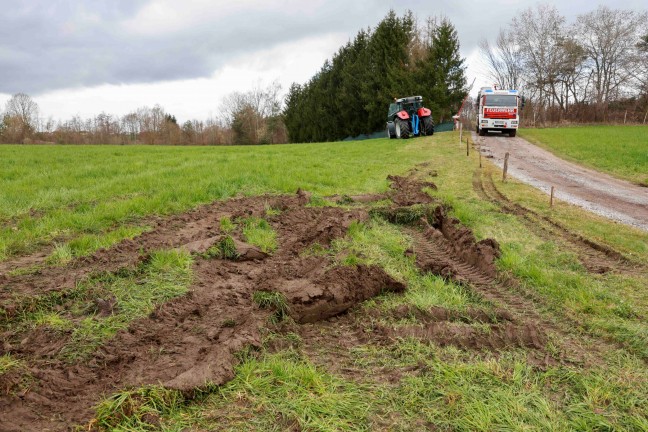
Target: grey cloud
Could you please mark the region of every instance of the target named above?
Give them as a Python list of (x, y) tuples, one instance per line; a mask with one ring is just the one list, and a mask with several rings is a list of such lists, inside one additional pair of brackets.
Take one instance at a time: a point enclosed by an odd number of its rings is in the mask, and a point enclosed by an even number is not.
[[(273, 47), (278, 44), (333, 32), (344, 32), (352, 38), (359, 29), (375, 25), (392, 6), (399, 14), (409, 8), (422, 19), (434, 15), (444, 15), (454, 23), (458, 31), (464, 54), (470, 53), (482, 38), (493, 39), (501, 27), (505, 27), (519, 10), (534, 5), (536, 1), (484, 0), (470, 2), (415, 0), (388, 2), (381, 0), (345, 0), (315, 1), (308, 13), (296, 14), (290, 8), (291, 1), (282, 1), (275, 8), (269, 0), (261, 10), (250, 7), (232, 16), (213, 19), (182, 30), (148, 34), (144, 32), (125, 32), (122, 23), (135, 17), (151, 0), (106, 0), (98, 1), (42, 0), (30, 1), (26, 7), (19, 1), (0, 0), (0, 84), (0, 93), (26, 92), (35, 95), (58, 89), (105, 84), (140, 83), (207, 77), (235, 56)], [(597, 7), (582, 0), (557, 5), (558, 9), (569, 17)], [(623, 8), (641, 8), (642, 0), (628, 0)], [(613, 8), (612, 0), (604, 0)], [(178, 8), (186, 7), (178, 1)]]
[[(125, 34), (120, 23), (134, 16), (147, 3), (126, 1), (82, 2), (78, 7), (67, 1), (33, 2), (31, 7), (17, 8), (0, 4), (5, 13), (0, 16), (0, 93), (14, 93), (19, 91), (36, 94), (62, 88), (97, 85), (107, 83), (141, 83), (202, 77), (207, 77), (235, 55), (271, 47), (277, 44), (333, 31), (343, 31), (357, 23), (373, 23), (386, 12), (382, 8), (368, 7), (375, 13), (367, 14), (367, 5), (344, 6), (343, 2), (321, 8), (319, 12), (302, 18), (278, 8), (270, 11), (245, 10), (238, 14), (177, 32), (161, 33), (152, 36), (145, 33)], [(100, 16), (98, 23), (87, 19), (88, 15)]]

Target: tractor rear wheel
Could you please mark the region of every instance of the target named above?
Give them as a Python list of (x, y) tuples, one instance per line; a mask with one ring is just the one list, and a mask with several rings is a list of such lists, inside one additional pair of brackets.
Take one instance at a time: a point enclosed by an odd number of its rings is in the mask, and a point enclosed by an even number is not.
[(431, 116), (427, 116), (422, 118), (422, 128), (424, 135), (429, 136), (434, 134), (434, 124)]
[(405, 139), (409, 138), (410, 134), (410, 125), (408, 121), (403, 120), (399, 118), (396, 118), (394, 122), (395, 123), (396, 133), (396, 138), (401, 139)]

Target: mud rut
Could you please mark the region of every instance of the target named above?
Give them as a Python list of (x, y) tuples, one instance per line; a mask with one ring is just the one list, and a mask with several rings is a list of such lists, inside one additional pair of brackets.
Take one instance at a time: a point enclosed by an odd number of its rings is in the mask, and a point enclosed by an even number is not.
[[(389, 176), (393, 186), (389, 194), (359, 197), (352, 208), (325, 207), (319, 208), (306, 207), (310, 196), (300, 191), (294, 196), (265, 196), (217, 202), (178, 216), (156, 220), (151, 231), (63, 267), (45, 268), (35, 275), (0, 276), (0, 300), (4, 310), (0, 355), (9, 354), (28, 363), (29, 384), (25, 387), (22, 374), (0, 375), (0, 430), (64, 430), (92, 419), (94, 405), (104, 397), (125, 388), (156, 383), (189, 393), (209, 381), (220, 385), (233, 378), (236, 353), (249, 346), (260, 347), (262, 330), (268, 327), (271, 310), (260, 309), (252, 300), (254, 291), (278, 291), (285, 296), (294, 325), (304, 339), (305, 352), (315, 355), (323, 349), (333, 357), (326, 367), (335, 369), (348, 354), (348, 348), (368, 342), (389, 343), (398, 338), (409, 336), (443, 345), (454, 345), (464, 349), (495, 351), (512, 348), (527, 348), (533, 358), (544, 364), (555, 360), (544, 349), (550, 337), (557, 336), (569, 358), (584, 357), (589, 349), (563, 326), (541, 316), (533, 301), (525, 298), (500, 281), (493, 264), (500, 251), (495, 240), (478, 241), (423, 190), (437, 186), (416, 180), (413, 175), (406, 177)], [(57, 356), (71, 334), (37, 329), (17, 331), (11, 328), (11, 320), (34, 305), (33, 295), (65, 294), (74, 289), (76, 283), (98, 273), (137, 267), (153, 250), (183, 248), (195, 253), (194, 278), (188, 293), (157, 308), (150, 316), (133, 322), (85, 360), (70, 364)], [(439, 307), (426, 311), (404, 307), (392, 312), (393, 319), (413, 314), (421, 325), (399, 326), (376, 325), (367, 332), (367, 316), (342, 313), (365, 300), (386, 291), (401, 292), (407, 288), (376, 266), (335, 266), (329, 257), (304, 254), (314, 244), (328, 247), (334, 239), (343, 237), (352, 222), (368, 220), (370, 210), (361, 204), (388, 197), (393, 203), (386, 213), (407, 212), (409, 206), (424, 204), (433, 209), (428, 216), (403, 228), (413, 238), (417, 264), (422, 271), (433, 272), (463, 284), (500, 308), (491, 314), (477, 308), (460, 315)], [(282, 211), (279, 215), (267, 218), (277, 233), (279, 248), (271, 257), (240, 241), (240, 233), (234, 233), (241, 256), (240, 260), (208, 259), (199, 255), (224, 236), (218, 225), (222, 217), (264, 216), (268, 207)], [(322, 338), (322, 328), (344, 337)]]
[(601, 274), (611, 272), (634, 274), (640, 273), (642, 269), (641, 265), (632, 261), (619, 252), (609, 247), (585, 238), (571, 231), (557, 222), (532, 210), (511, 201), (497, 189), (491, 174), (485, 174), (480, 170), (476, 170), (473, 174), (473, 187), (480, 197), (489, 201), (498, 206), (503, 212), (517, 216), (525, 225), (529, 229), (541, 238), (550, 241), (559, 241), (568, 249), (574, 252), (583, 265), (589, 272)]

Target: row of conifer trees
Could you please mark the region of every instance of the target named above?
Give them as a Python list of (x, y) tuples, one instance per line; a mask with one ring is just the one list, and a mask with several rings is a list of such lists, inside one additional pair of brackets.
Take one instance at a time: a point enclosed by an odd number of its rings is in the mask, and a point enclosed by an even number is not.
[(290, 87), (286, 100), (284, 119), (291, 142), (313, 142), (337, 140), (378, 131), (385, 128), (388, 105), (397, 97), (417, 95), (424, 96), (424, 105), (432, 110), (435, 122), (447, 120), (456, 113), (466, 93), (465, 60), (460, 57), (458, 36), (454, 26), (446, 19), (429, 18), (420, 26), (411, 11), (400, 17), (391, 11), (375, 28), (360, 31), (354, 39), (339, 49), (332, 59), (326, 61), (319, 72), (304, 85), (294, 84)]

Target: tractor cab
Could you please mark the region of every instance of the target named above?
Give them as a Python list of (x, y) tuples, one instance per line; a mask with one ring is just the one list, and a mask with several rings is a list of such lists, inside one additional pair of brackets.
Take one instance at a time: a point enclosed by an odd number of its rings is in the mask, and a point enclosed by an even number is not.
[(410, 117), (417, 113), (419, 109), (423, 106), (423, 100), (422, 96), (414, 96), (410, 97), (402, 98), (396, 100), (394, 103), (390, 104), (388, 115), (388, 118), (393, 118), (394, 115), (399, 112), (404, 111), (408, 113)]

